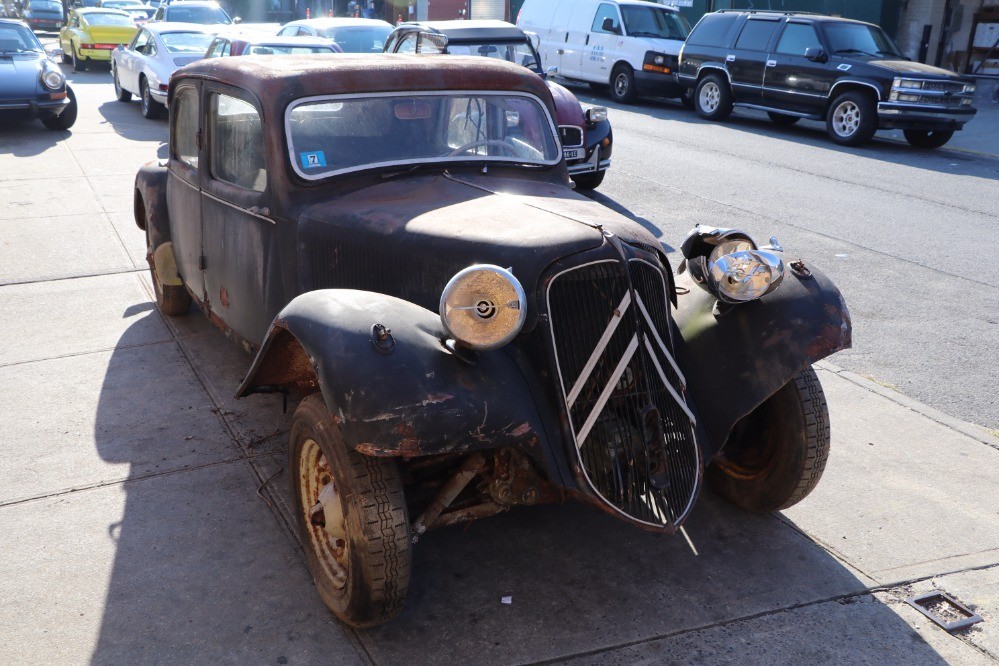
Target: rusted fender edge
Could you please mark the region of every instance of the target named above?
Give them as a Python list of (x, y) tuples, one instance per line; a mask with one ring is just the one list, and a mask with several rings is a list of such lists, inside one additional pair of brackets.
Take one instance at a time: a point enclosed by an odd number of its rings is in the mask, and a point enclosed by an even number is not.
[(772, 395), (806, 367), (852, 344), (852, 327), (849, 312), (841, 293), (827, 277), (810, 266), (811, 277), (799, 277), (789, 269), (780, 288), (760, 301), (737, 305), (719, 315), (713, 314), (714, 298), (681, 274), (676, 283), (690, 292), (679, 297), (676, 318), (682, 340), (678, 341), (678, 362), (688, 382), (689, 393), (700, 415), (700, 422), (709, 438), (708, 446), (701, 445), (708, 457), (720, 450), (734, 425)]
[(151, 161), (140, 167), (135, 177), (133, 210), (134, 218), (138, 227), (143, 230), (149, 229), (153, 235), (153, 240), (157, 241), (153, 248), (169, 240), (169, 226), (167, 210), (167, 183), (168, 169), (160, 161)]
[[(347, 446), (368, 455), (413, 457), (519, 445), (529, 450), (545, 442), (540, 418), (521, 372), (503, 350), (481, 353), (473, 365), (458, 359), (443, 344), (444, 333), (439, 315), (409, 302), (378, 293), (348, 290), (316, 290), (297, 297), (283, 309), (273, 323), (260, 350), (237, 393), (238, 398), (256, 391), (278, 388), (300, 394), (316, 390), (316, 381), (333, 416), (339, 421)], [(391, 352), (383, 353), (372, 342), (372, 327), (378, 323), (391, 330)]]

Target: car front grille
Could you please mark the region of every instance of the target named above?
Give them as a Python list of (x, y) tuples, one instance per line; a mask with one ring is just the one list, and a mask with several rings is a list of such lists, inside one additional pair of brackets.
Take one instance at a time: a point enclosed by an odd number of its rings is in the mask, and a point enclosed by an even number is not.
[(563, 147), (575, 147), (582, 146), (583, 142), (583, 131), (581, 127), (571, 126), (559, 126), (559, 136)]
[(921, 104), (943, 106), (957, 106), (962, 104), (962, 98), (957, 96), (929, 95), (920, 95), (917, 103)]
[(935, 81), (923, 81), (922, 85), (922, 89), (932, 91), (958, 93), (963, 93), (965, 85), (962, 83)]
[(665, 279), (661, 268), (638, 258), (626, 262), (607, 259), (559, 272), (549, 285), (547, 300), (556, 363), (573, 437), (574, 457), (578, 459), (587, 484), (609, 505), (632, 520), (665, 531), (674, 532), (688, 514), (700, 486), (702, 466), (693, 431), (694, 419), (684, 400), (684, 379), (674, 359)]

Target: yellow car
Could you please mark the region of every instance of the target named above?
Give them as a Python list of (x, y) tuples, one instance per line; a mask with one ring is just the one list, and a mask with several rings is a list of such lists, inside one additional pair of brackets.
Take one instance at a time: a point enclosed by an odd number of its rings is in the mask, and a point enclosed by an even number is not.
[(130, 43), (137, 29), (131, 16), (124, 11), (113, 8), (76, 8), (59, 34), (60, 46), (63, 52), (62, 58), (65, 63), (72, 62), (76, 71), (86, 71), (91, 60), (110, 62), (111, 52), (119, 46)]

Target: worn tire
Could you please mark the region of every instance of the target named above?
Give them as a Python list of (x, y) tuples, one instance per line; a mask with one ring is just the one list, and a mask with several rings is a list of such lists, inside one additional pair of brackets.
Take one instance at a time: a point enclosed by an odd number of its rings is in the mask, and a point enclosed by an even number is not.
[(67, 84), (67, 95), (70, 101), (67, 107), (57, 116), (42, 118), (41, 121), (46, 128), (55, 131), (64, 131), (69, 129), (75, 124), (78, 113), (78, 106), (75, 94), (72, 89)]
[(599, 170), (599, 171), (577, 174), (571, 177), (578, 190), (592, 190), (597, 188), (602, 182), (606, 174), (606, 170)]
[(904, 135), (908, 143), (914, 147), (924, 149), (933, 149), (940, 148), (952, 138), (954, 131), (912, 130), (904, 130)]
[(115, 94), (117, 101), (124, 103), (131, 102), (132, 94), (121, 86), (117, 71), (117, 67), (112, 64), (112, 74)]
[(71, 44), (71, 59), (73, 66), (75, 72), (83, 72), (87, 70), (89, 62), (87, 58), (79, 58), (77, 54), (77, 48)]
[(614, 101), (625, 104), (631, 104), (636, 98), (637, 94), (634, 73), (631, 67), (625, 64), (618, 64), (613, 70), (610, 79), (610, 95)]
[(678, 100), (683, 107), (687, 109), (694, 109), (695, 105), (694, 100), (694, 89), (686, 89), (681, 95)]
[(779, 127), (789, 127), (795, 125), (800, 119), (799, 117), (791, 115), (774, 112), (766, 112), (772, 122)]
[(713, 490), (736, 505), (753, 512), (769, 512), (787, 508), (803, 500), (818, 483), (825, 467), (830, 447), (830, 435), (828, 411), (823, 389), (813, 369), (809, 367), (800, 373), (760, 406), (737, 423), (724, 447), (706, 470), (706, 481)]
[(72, 57), (64, 51), (61, 56), (61, 62), (64, 64), (71, 64), (72, 62)]
[(699, 81), (695, 89), (693, 100), (695, 109), (699, 115), (706, 119), (716, 121), (725, 119), (731, 114), (733, 107), (733, 97), (727, 80), (721, 75), (712, 73), (705, 76)]
[(869, 94), (857, 91), (848, 91), (838, 96), (830, 105), (827, 116), (827, 133), (833, 141), (841, 145), (852, 146), (863, 145), (872, 139), (878, 127), (877, 106)]
[(154, 120), (160, 118), (164, 110), (164, 106), (152, 99), (149, 89), (146, 77), (140, 77), (140, 93), (141, 109), (143, 117), (147, 119)]
[[(392, 619), (402, 608), (407, 594), (411, 568), (411, 529), (402, 481), (395, 460), (366, 456), (347, 449), (338, 425), (327, 408), (321, 394), (314, 394), (301, 401), (292, 419), (289, 466), (295, 501), (296, 520), (314, 582), (323, 601), (340, 620), (354, 627), (372, 627)], [(329, 485), (336, 489), (335, 500), (342, 511), (344, 551), (337, 551), (334, 537), (310, 518), (312, 507), (319, 505), (319, 492)], [(335, 578), (333, 560), (346, 570), (342, 578)]]
[[(147, 255), (157, 308), (164, 314), (170, 316), (178, 316), (188, 314), (192, 301), (191, 295), (183, 284), (179, 285), (162, 285), (157, 275), (153, 254), (154, 250), (150, 236), (151, 232), (146, 221)], [(138, 200), (135, 209), (145, 215), (144, 203)]]

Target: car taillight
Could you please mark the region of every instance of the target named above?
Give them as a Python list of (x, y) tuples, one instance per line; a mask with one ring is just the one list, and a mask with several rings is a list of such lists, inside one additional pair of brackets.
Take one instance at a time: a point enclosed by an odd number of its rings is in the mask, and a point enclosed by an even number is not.
[(92, 44), (89, 44), (85, 43), (80, 45), (80, 49), (94, 49), (96, 45)]
[(163, 83), (159, 84), (159, 90), (163, 92), (168, 92), (169, 88), (169, 84), (161, 84)]

